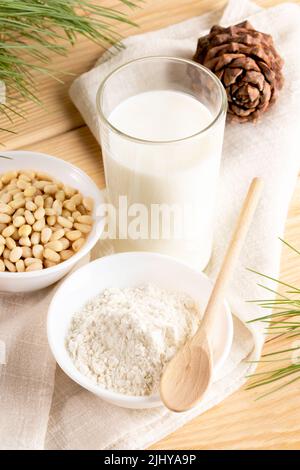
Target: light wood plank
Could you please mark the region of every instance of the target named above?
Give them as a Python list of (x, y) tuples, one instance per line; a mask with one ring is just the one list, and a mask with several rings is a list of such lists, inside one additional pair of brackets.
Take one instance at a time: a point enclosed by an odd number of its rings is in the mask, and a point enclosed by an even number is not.
[(56, 156), (65, 160), (79, 167), (89, 175), (101, 189), (105, 186), (104, 177), (104, 173), (100, 147), (98, 143), (94, 138), (88, 128), (85, 126), (80, 128), (43, 141), (23, 147), (28, 150), (41, 152)]

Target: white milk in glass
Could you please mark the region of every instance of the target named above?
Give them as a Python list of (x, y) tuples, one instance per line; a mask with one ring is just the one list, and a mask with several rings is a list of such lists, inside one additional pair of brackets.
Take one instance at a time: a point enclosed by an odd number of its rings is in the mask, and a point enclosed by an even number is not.
[[(176, 257), (199, 269), (204, 269), (210, 259), (212, 244), (213, 216), (223, 136), (224, 121), (209, 128), (214, 118), (208, 108), (191, 95), (171, 90), (145, 91), (126, 99), (115, 107), (108, 119), (113, 126), (126, 135), (143, 141), (125, 139), (112, 132), (102, 139), (106, 179), (109, 201), (118, 209), (121, 196), (127, 196), (130, 239), (123, 232), (116, 242), (116, 251), (154, 251)], [(145, 226), (147, 222), (149, 226), (145, 237)], [(121, 224), (127, 224), (123, 217)], [(118, 226), (121, 232), (126, 228)]]

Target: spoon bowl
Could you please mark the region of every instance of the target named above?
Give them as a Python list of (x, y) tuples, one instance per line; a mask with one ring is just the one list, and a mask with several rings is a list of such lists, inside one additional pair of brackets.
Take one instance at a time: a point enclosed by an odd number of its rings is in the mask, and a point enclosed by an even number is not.
[(195, 405), (204, 395), (208, 389), (210, 384), (213, 371), (213, 357), (209, 343), (206, 334), (201, 342), (188, 342), (170, 362), (167, 367), (162, 377), (160, 390), (162, 401), (167, 400), (168, 396), (172, 395), (172, 406), (171, 410), (177, 412), (181, 412), (186, 410)]

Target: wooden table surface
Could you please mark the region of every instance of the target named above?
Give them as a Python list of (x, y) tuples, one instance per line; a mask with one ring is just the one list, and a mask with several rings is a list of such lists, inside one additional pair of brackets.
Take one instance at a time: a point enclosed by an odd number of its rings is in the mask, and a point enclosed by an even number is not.
[[(255, 401), (258, 395), (257, 391), (246, 391), (242, 389), (226, 399), (223, 403), (202, 415), (153, 446), (152, 449), (300, 449), (300, 438), (299, 387), (297, 383), (263, 400)], [(73, 77), (66, 76), (64, 86), (46, 77), (39, 77), (38, 86), (40, 96), (44, 103), (44, 108), (28, 102), (25, 106), (27, 113), (27, 120), (18, 119), (15, 123), (16, 135), (0, 136), (5, 145), (7, 149), (27, 149), (50, 153), (69, 161), (80, 167), (90, 175), (100, 187), (104, 187), (104, 176), (99, 147), (68, 97), (68, 89)], [(131, 16), (140, 26), (139, 32), (157, 29), (192, 17), (222, 6), (227, 2), (223, 0), (146, 0), (142, 7), (131, 12)], [(89, 69), (102, 52), (100, 48), (81, 38), (67, 58), (55, 57), (55, 67), (77, 75)], [(291, 204), (287, 222), (285, 239), (296, 246), (300, 233), (300, 179)], [(282, 279), (293, 284), (300, 285), (299, 258), (284, 247), (282, 259)], [(135, 28), (122, 25), (119, 29), (125, 37), (138, 32)], [(259, 4), (266, 7), (281, 3), (280, 0), (258, 0)], [(117, 0), (106, 0), (101, 3), (113, 7), (117, 4)], [(267, 344), (265, 350), (270, 352), (273, 344)]]

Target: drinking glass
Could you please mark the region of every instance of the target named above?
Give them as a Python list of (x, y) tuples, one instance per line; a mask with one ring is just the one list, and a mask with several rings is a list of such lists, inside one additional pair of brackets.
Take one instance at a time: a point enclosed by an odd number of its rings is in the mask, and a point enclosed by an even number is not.
[[(167, 57), (145, 57), (130, 62), (113, 71), (102, 83), (97, 94), (97, 106), (99, 117), (101, 143), (106, 181), (108, 201), (114, 209), (110, 214), (111, 225), (108, 236), (115, 239), (114, 243), (116, 251), (153, 251), (176, 257), (201, 270), (205, 268), (211, 256), (213, 233), (213, 217), (217, 190), (227, 104), (226, 93), (220, 81), (211, 71), (195, 62), (181, 58)], [(113, 123), (111, 117), (118, 106), (132, 97), (148, 91), (170, 91), (183, 94), (201, 103), (210, 113), (209, 122), (203, 125), (192, 122), (190, 127), (194, 129), (190, 134), (171, 139), (163, 134), (157, 139), (140, 138), (138, 117), (129, 112), (128, 118), (138, 128), (128, 134)], [(150, 98), (142, 112), (147, 113), (151, 104)], [(188, 126), (186, 122), (182, 122), (182, 126)]]

